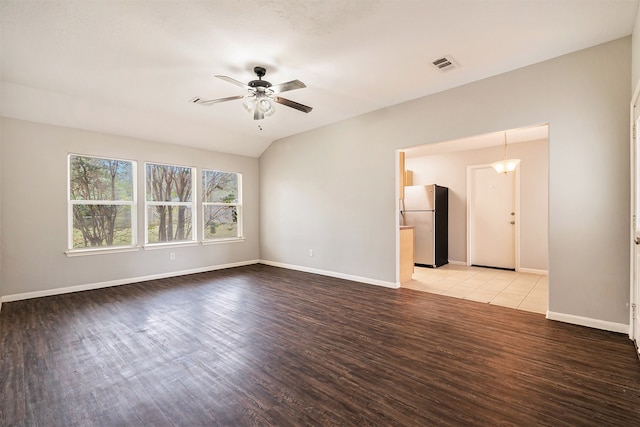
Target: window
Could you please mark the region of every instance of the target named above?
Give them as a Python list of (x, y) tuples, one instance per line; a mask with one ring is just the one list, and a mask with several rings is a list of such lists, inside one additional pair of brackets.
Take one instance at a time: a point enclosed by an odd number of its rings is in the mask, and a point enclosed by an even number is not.
[(194, 207), (193, 168), (178, 166), (146, 163), (146, 222), (145, 239), (146, 243), (166, 243), (190, 241), (194, 241)]
[(241, 202), (241, 175), (238, 173), (215, 171), (215, 170), (202, 170), (203, 194), (203, 240), (237, 239), (242, 237)]
[(135, 207), (136, 201), (136, 163), (132, 161), (76, 155), (68, 155), (69, 197), (69, 239), (68, 246), (70, 250), (89, 249), (124, 246), (132, 246), (136, 244), (136, 211)]

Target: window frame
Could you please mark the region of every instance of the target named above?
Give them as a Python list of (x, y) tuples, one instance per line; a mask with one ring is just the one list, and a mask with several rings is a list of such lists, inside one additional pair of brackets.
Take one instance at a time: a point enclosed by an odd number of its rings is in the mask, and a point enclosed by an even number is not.
[[(68, 256), (88, 255), (98, 253), (107, 253), (131, 251), (138, 249), (137, 213), (137, 161), (135, 160), (106, 156), (81, 154), (79, 153), (67, 153), (67, 249), (64, 253)], [(72, 177), (71, 166), (71, 161), (72, 157), (80, 157), (112, 161), (126, 162), (131, 163), (131, 172), (132, 198), (130, 201), (124, 200), (72, 200), (71, 191), (71, 181)], [(73, 205), (105, 205), (130, 206), (131, 244), (121, 245), (102, 246), (75, 248), (73, 246), (74, 224)]]
[[(208, 168), (202, 168), (201, 171), (200, 178), (202, 185), (201, 200), (202, 229), (200, 237), (203, 244), (211, 244), (238, 241), (244, 241), (243, 224), (243, 208), (242, 173)], [(206, 227), (204, 223), (206, 217), (205, 210), (208, 206), (236, 207), (237, 223), (237, 236), (233, 237), (209, 238), (205, 237)], [(205, 184), (206, 180), (204, 176), (205, 172), (217, 172), (231, 174), (235, 174), (237, 183), (237, 202), (207, 202), (204, 195), (205, 191)]]
[[(144, 166), (144, 191), (145, 195), (144, 200), (144, 242), (143, 247), (146, 249), (151, 249), (163, 246), (191, 246), (198, 243), (198, 235), (197, 194), (197, 168), (193, 166), (189, 166), (162, 162), (145, 161)], [(165, 166), (189, 169), (191, 170), (191, 202), (185, 202), (161, 201), (148, 200), (147, 194), (148, 186), (147, 186), (149, 177), (147, 171), (149, 165)], [(191, 208), (191, 235), (189, 239), (175, 241), (149, 242), (149, 228), (148, 224), (149, 216), (149, 206), (169, 206), (174, 207), (185, 206)]]

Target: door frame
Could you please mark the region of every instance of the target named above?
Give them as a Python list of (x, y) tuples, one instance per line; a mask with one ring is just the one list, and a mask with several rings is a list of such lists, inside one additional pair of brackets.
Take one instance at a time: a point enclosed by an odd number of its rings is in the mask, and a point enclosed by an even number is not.
[[(471, 219), (473, 216), (473, 208), (470, 202), (472, 199), (472, 178), (474, 170), (488, 168), (492, 168), (490, 164), (480, 164), (476, 165), (467, 165), (466, 188), (467, 211), (466, 226), (466, 262), (467, 266), (471, 266), (471, 231), (470, 233)], [(520, 271), (520, 206), (520, 167), (518, 166), (514, 172), (515, 174), (515, 213), (516, 223), (514, 248), (515, 252), (515, 271)]]
[(638, 205), (640, 202), (638, 193), (640, 190), (639, 186), (640, 172), (638, 169), (639, 165), (640, 154), (637, 149), (638, 144), (637, 140), (638, 136), (637, 124), (640, 119), (640, 82), (635, 89), (630, 104), (630, 220), (630, 293), (629, 316), (629, 338), (634, 341), (637, 349), (640, 338), (640, 321), (638, 317), (638, 313), (640, 302), (640, 274), (638, 262), (640, 255), (640, 244), (635, 242), (640, 242), (640, 231)]

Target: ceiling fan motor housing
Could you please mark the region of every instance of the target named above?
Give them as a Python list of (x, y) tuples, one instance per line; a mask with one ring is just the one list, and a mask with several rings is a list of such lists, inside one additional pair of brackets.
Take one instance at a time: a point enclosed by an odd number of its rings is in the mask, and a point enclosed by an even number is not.
[(266, 69), (262, 67), (255, 67), (254, 70), (255, 74), (258, 76), (258, 80), (249, 81), (248, 86), (254, 88), (259, 87), (268, 88), (272, 86), (273, 85), (269, 82), (261, 79), (266, 73)]

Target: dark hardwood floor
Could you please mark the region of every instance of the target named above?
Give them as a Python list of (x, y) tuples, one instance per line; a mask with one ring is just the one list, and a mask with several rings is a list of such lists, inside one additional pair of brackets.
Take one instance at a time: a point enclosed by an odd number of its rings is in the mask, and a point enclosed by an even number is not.
[(352, 426), (515, 425), (519, 426), (640, 425), (640, 366), (632, 343), (627, 336), (545, 320), (542, 315), (405, 289), (395, 290), (260, 265), (4, 304), (0, 316), (0, 426), (302, 426)]

